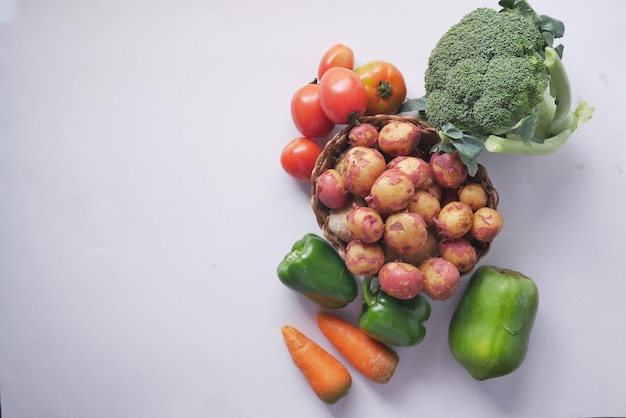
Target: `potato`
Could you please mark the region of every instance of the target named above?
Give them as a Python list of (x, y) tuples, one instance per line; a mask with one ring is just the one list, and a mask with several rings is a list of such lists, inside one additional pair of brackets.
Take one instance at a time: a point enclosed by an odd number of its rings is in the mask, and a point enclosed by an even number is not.
[(461, 160), (459, 155), (457, 152), (447, 153), (434, 152), (431, 156), (429, 163), (434, 180), (440, 185), (445, 188), (458, 188), (463, 184), (468, 176), (468, 170)]
[(378, 131), (375, 126), (368, 123), (361, 123), (358, 125), (353, 127), (348, 134), (349, 141), (352, 146), (362, 146), (372, 148), (377, 144), (378, 136)]
[(411, 198), (407, 206), (407, 210), (414, 213), (418, 213), (424, 220), (427, 226), (431, 226), (434, 225), (434, 220), (438, 215), (441, 209), (441, 206), (439, 200), (425, 190), (417, 190)]
[(488, 202), (488, 196), (486, 191), (482, 185), (477, 183), (468, 183), (460, 188), (458, 192), (458, 200), (469, 205), (472, 210), (476, 211), (481, 208), (486, 206)]
[(347, 226), (347, 214), (351, 211), (351, 207), (347, 204), (345, 207), (330, 211), (327, 219), (327, 223), (329, 231), (339, 239), (345, 242), (351, 241), (350, 233)]
[(413, 254), (402, 254), (385, 245), (384, 248), (387, 262), (394, 261), (402, 261), (417, 266), (424, 260), (431, 257), (438, 256), (440, 251), (439, 247), (440, 237), (436, 228), (428, 227), (427, 230), (427, 236), (426, 241), (420, 250)]
[(348, 203), (347, 202), (343, 207), (329, 210), (329, 214), (326, 222), (331, 233), (344, 242), (348, 242), (352, 239), (347, 226), (347, 215), (353, 209), (355, 205), (360, 206), (367, 206), (365, 200), (362, 198), (350, 195)]
[(351, 238), (368, 243), (376, 242), (382, 238), (384, 230), (384, 223), (382, 218), (378, 212), (372, 208), (359, 206), (355, 205), (353, 209), (347, 214), (347, 225)]
[(340, 173), (336, 170), (331, 168), (326, 170), (317, 177), (316, 184), (316, 192), (320, 202), (330, 209), (335, 209), (343, 207), (348, 202), (349, 193), (345, 185), (344, 180)]
[(440, 242), (439, 246), (441, 257), (449, 261), (455, 265), (461, 274), (471, 271), (477, 262), (477, 255), (475, 247), (465, 238), (459, 238), (457, 239), (445, 239)]
[(415, 190), (412, 182), (407, 175), (396, 169), (387, 169), (377, 178), (370, 189), (370, 193), (366, 198), (368, 205), (384, 215), (399, 211), (407, 207), (409, 201)]
[(385, 262), (385, 257), (383, 249), (379, 243), (366, 243), (356, 240), (351, 240), (346, 247), (345, 263), (348, 270), (355, 275), (368, 276), (376, 275)]
[(381, 128), (378, 134), (378, 146), (383, 152), (393, 157), (401, 155), (408, 155), (417, 147), (421, 134), (421, 128), (417, 125), (409, 122), (399, 121), (391, 121)]
[(422, 159), (414, 156), (399, 156), (392, 159), (387, 165), (387, 169), (391, 169), (395, 168), (398, 169), (409, 177), (413, 183), (415, 189), (419, 189), (431, 183), (433, 180), (430, 168), (428, 163)]
[(349, 192), (357, 196), (364, 197), (368, 195), (375, 180), (385, 171), (387, 162), (382, 154), (376, 149), (360, 146), (356, 146), (347, 150), (337, 163), (335, 168), (342, 175), (345, 185)]
[(449, 261), (441, 257), (433, 257), (425, 260), (418, 266), (419, 270), (424, 274), (424, 282), (422, 290), (427, 295), (433, 300), (444, 301), (448, 299), (454, 295), (458, 289), (460, 284), (460, 273), (456, 266)]
[(443, 188), (438, 184), (434, 181), (432, 181), (424, 186), (422, 189), (425, 190), (432, 195), (439, 201), (443, 200), (442, 199), (443, 193)]
[(424, 281), (424, 274), (414, 265), (402, 262), (390, 262), (383, 265), (379, 271), (378, 275), (378, 279), (381, 290), (393, 297), (406, 300), (415, 297), (422, 289)]
[(414, 254), (421, 250), (428, 238), (428, 233), (425, 222), (419, 214), (402, 211), (390, 215), (386, 218), (383, 238), (386, 245), (401, 254)]
[(443, 237), (453, 239), (462, 237), (472, 229), (474, 218), (474, 213), (468, 205), (462, 202), (454, 201), (445, 205), (441, 210), (438, 216), (434, 221), (440, 233)]
[(483, 207), (476, 211), (473, 216), (473, 224), (471, 230), (471, 236), (477, 240), (483, 242), (488, 242), (494, 239), (502, 230), (504, 221), (502, 216), (497, 210), (487, 207)]

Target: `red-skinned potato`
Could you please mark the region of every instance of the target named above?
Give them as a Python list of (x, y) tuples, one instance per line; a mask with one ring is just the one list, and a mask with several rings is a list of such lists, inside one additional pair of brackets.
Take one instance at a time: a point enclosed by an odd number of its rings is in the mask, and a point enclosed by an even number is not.
[(376, 145), (378, 138), (378, 131), (374, 125), (367, 123), (360, 123), (352, 128), (348, 134), (349, 141), (352, 146), (374, 147)]
[(347, 204), (340, 208), (336, 209), (330, 209), (327, 221), (328, 227), (330, 232), (342, 241), (347, 242), (351, 240), (350, 233), (347, 226), (347, 214), (353, 209), (354, 205), (366, 206), (364, 199), (356, 197), (352, 197)]
[(423, 261), (418, 267), (424, 276), (424, 282), (422, 290), (425, 293), (433, 300), (444, 301), (453, 296), (457, 291), (460, 284), (460, 272), (454, 264), (444, 258), (438, 257), (433, 257)]
[(420, 158), (412, 156), (399, 156), (392, 159), (387, 165), (387, 169), (398, 169), (410, 178), (416, 190), (425, 186), (433, 181), (431, 171), (428, 163)]
[(401, 254), (414, 254), (421, 250), (425, 243), (428, 237), (428, 232), (424, 221), (419, 214), (403, 211), (390, 214), (385, 221), (384, 234), (383, 238), (386, 245)]
[(439, 245), (441, 257), (449, 261), (455, 265), (461, 274), (471, 271), (477, 262), (477, 255), (475, 247), (470, 242), (464, 238), (460, 238), (456, 239), (445, 239), (440, 242)]
[(424, 186), (422, 189), (425, 190), (432, 195), (439, 201), (443, 200), (442, 199), (443, 193), (443, 188), (438, 184), (434, 181), (432, 181)]
[(382, 218), (378, 212), (371, 208), (354, 205), (353, 209), (348, 213), (347, 220), (347, 225), (352, 239), (359, 240), (363, 242), (370, 243), (376, 242), (383, 236), (384, 228), (384, 223)]
[(384, 292), (393, 297), (404, 300), (414, 298), (422, 289), (424, 281), (424, 276), (420, 270), (415, 266), (411, 264), (402, 262), (390, 262), (383, 265), (379, 271), (378, 276), (379, 285)]
[(422, 247), (418, 252), (411, 254), (402, 254), (396, 251), (387, 245), (384, 248), (387, 262), (398, 261), (406, 262), (417, 266), (424, 260), (439, 255), (440, 250), (439, 249), (440, 236), (435, 228), (429, 227), (427, 230), (427, 236), (426, 241)]
[(449, 203), (442, 207), (437, 218), (434, 221), (440, 233), (443, 237), (453, 239), (462, 237), (471, 230), (474, 219), (474, 213), (468, 205), (462, 202), (455, 201)]
[(364, 197), (368, 195), (374, 182), (386, 169), (386, 161), (383, 155), (377, 150), (372, 148), (358, 146), (351, 148), (341, 157), (336, 166), (337, 171), (342, 175), (347, 189), (356, 196)]
[(434, 220), (439, 214), (441, 209), (441, 205), (438, 199), (437, 199), (431, 194), (424, 190), (417, 190), (410, 200), (407, 209), (410, 212), (416, 213), (420, 215), (428, 227), (434, 225)]
[(419, 143), (421, 132), (421, 128), (417, 125), (409, 122), (397, 121), (391, 121), (381, 128), (378, 134), (378, 146), (383, 152), (393, 157), (403, 155), (408, 155), (416, 148)]
[(502, 230), (504, 221), (502, 216), (497, 210), (487, 207), (479, 208), (474, 214), (473, 219), (473, 224), (471, 230), (471, 234), (477, 241), (488, 242), (494, 239)]
[(343, 207), (348, 201), (349, 193), (345, 186), (344, 180), (340, 173), (336, 170), (331, 168), (326, 170), (317, 177), (316, 184), (316, 190), (319, 200), (327, 207), (331, 209), (335, 209)]
[(379, 243), (366, 243), (356, 240), (351, 240), (346, 247), (345, 263), (348, 270), (355, 275), (368, 276), (372, 276), (376, 275), (385, 262), (385, 255), (383, 249)]
[(486, 191), (482, 185), (478, 183), (469, 183), (459, 188), (458, 193), (458, 200), (469, 205), (474, 212), (481, 208), (486, 206), (488, 202), (488, 196)]
[(434, 180), (441, 186), (445, 188), (458, 188), (464, 183), (468, 176), (468, 170), (461, 160), (459, 155), (457, 152), (449, 153), (442, 153), (436, 152), (431, 155), (429, 163)]
[(407, 175), (396, 169), (387, 169), (378, 177), (372, 185), (369, 194), (366, 198), (368, 205), (376, 210), (384, 216), (391, 213), (399, 211), (406, 208), (415, 189), (412, 182)]

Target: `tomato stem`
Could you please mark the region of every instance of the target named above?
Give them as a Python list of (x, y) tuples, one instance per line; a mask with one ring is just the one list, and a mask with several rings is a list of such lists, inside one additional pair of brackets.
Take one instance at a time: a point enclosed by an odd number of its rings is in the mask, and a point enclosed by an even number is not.
[(357, 122), (358, 123), (359, 112), (357, 111), (351, 111), (347, 118), (347, 123), (349, 124), (353, 122)]
[(391, 84), (386, 81), (382, 80), (379, 83), (378, 90), (378, 94), (379, 94), (381, 98), (385, 99), (392, 95), (392, 88)]

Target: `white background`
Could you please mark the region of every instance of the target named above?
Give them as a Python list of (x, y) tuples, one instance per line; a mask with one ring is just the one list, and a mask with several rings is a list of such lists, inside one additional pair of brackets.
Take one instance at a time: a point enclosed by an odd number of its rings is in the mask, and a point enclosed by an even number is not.
[[(163, 418), (238, 417), (373, 417), (377, 416), (564, 417), (626, 415), (626, 354), (624, 258), (626, 169), (623, 38), (625, 3), (602, 0), (593, 2), (535, 1), (536, 10), (566, 21), (564, 62), (568, 68), (576, 101), (586, 100), (597, 108), (594, 119), (580, 129), (558, 153), (538, 158), (483, 154), (480, 159), (500, 192), (505, 228), (482, 263), (520, 270), (536, 281), (542, 297), (528, 354), (522, 367), (509, 376), (477, 383), (453, 360), (447, 345), (447, 324), (460, 294), (446, 303), (433, 303), (426, 340), (416, 347), (399, 349), (401, 367), (388, 385), (371, 384), (354, 370), (351, 394), (332, 407), (317, 400), (288, 356), (279, 328), (286, 323), (296, 326), (336, 354), (315, 325), (316, 307), (282, 285), (274, 272), (281, 259), (304, 233), (319, 231), (309, 204), (308, 185), (299, 184), (282, 172), (279, 162), (280, 149), (297, 134), (288, 111), (292, 93), (315, 76), (319, 58), (333, 43), (342, 42), (353, 48), (358, 65), (377, 58), (394, 62), (408, 79), (410, 97), (421, 97), (427, 57), (439, 36), (463, 15), (478, 6), (498, 7), (497, 1), (348, 1), (286, 2), (282, 1), (150, 0), (2, 0), (0, 34), (0, 393), (5, 417), (140, 417)], [(356, 302), (340, 314), (355, 319), (361, 306)]]

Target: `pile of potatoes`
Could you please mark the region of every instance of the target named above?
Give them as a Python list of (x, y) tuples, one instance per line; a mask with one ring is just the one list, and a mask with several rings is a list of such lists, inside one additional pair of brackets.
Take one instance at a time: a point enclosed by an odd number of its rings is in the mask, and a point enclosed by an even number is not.
[(315, 178), (314, 188), (319, 202), (329, 209), (327, 230), (346, 244), (344, 259), (347, 267), (353, 274), (363, 276), (377, 276), (381, 289), (390, 295), (400, 299), (411, 299), (422, 291), (433, 300), (445, 300), (454, 295), (460, 283), (461, 276), (471, 271), (478, 260), (476, 244), (490, 242), (499, 234), (503, 226), (503, 218), (497, 210), (488, 206), (489, 196), (482, 183), (473, 181), (457, 153), (429, 152), (429, 146), (419, 146), (422, 139), (422, 130), (419, 124), (403, 120), (392, 120), (379, 128), (369, 123), (361, 123), (351, 128), (348, 134), (349, 146), (335, 161), (334, 166), (326, 169)]

